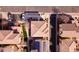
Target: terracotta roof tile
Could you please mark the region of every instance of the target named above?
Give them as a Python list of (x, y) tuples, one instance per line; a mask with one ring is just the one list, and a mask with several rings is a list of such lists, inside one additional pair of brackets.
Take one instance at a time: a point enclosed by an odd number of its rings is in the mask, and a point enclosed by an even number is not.
[(69, 48), (71, 45), (74, 41), (75, 40), (67, 39), (66, 40), (62, 40), (64, 44), (66, 44)]
[(63, 31), (76, 31), (76, 25), (74, 24), (61, 24), (60, 27)]

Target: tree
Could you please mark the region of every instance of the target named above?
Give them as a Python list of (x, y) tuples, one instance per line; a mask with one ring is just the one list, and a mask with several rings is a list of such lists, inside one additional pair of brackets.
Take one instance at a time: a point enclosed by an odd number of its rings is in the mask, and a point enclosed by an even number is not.
[(27, 41), (27, 32), (25, 28), (24, 24), (22, 24), (22, 29), (23, 33), (24, 41)]
[(72, 20), (74, 20), (72, 16), (67, 14), (58, 14), (58, 15), (57, 19), (59, 24), (63, 24), (63, 23), (67, 24), (68, 23), (72, 23)]

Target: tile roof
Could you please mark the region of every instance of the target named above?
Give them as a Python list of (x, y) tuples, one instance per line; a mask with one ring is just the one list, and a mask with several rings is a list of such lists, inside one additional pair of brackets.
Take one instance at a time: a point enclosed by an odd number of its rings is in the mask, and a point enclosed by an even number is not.
[(66, 44), (69, 48), (71, 45), (74, 41), (75, 40), (67, 39), (66, 40), (62, 40), (64, 44)]
[(0, 30), (0, 40), (4, 40), (5, 37), (9, 34), (10, 34), (11, 31), (10, 30), (6, 31), (4, 30)]
[(19, 34), (12, 34), (6, 39), (13, 39)]
[(50, 12), (52, 9), (52, 7), (48, 6), (0, 6), (1, 10), (1, 11), (6, 12), (18, 12), (31, 11), (37, 11), (46, 12)]
[(43, 21), (31, 21), (31, 35), (35, 34), (45, 22)]
[(19, 33), (13, 33), (13, 31), (11, 30), (0, 30), (0, 44), (17, 44), (20, 42), (19, 39), (20, 41), (19, 37), (20, 39)]
[(79, 25), (76, 30), (78, 33), (79, 31)]
[(52, 12), (52, 10), (54, 10), (56, 8), (61, 11), (67, 12), (71, 13), (74, 12), (78, 13), (79, 11), (79, 6), (0, 6), (1, 10), (0, 11), (7, 12), (13, 12), (11, 11), (16, 12), (20, 11), (18, 12), (30, 11), (34, 11), (47, 12)]
[(12, 30), (0, 30), (0, 33), (5, 37), (12, 32), (10, 31)]
[(1, 33), (0, 31), (0, 41), (4, 40), (4, 37)]
[(61, 24), (60, 27), (62, 30), (67, 31), (76, 31), (76, 25), (74, 24)]

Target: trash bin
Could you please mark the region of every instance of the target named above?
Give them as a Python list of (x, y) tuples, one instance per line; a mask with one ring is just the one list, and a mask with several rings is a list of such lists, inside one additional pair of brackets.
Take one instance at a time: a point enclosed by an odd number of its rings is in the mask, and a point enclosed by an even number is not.
[(34, 49), (37, 49), (39, 53), (40, 49), (40, 42), (39, 41), (35, 41), (34, 44)]

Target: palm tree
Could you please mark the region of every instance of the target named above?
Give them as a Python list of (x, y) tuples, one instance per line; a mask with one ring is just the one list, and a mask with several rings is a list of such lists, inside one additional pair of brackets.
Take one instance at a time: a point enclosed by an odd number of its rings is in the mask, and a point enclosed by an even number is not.
[(27, 42), (27, 32), (25, 28), (25, 26), (26, 25), (22, 24), (22, 28), (24, 40), (25, 41)]
[(25, 44), (26, 42), (26, 47), (25, 48), (28, 53), (29, 49), (29, 43), (28, 39), (27, 32), (25, 28), (25, 26), (26, 25), (22, 24), (22, 29), (23, 33), (22, 31), (24, 40)]

